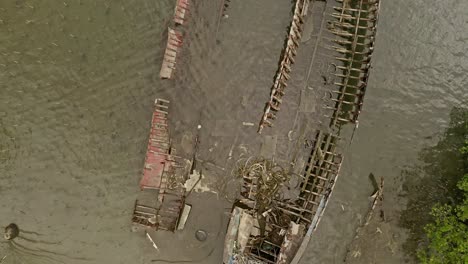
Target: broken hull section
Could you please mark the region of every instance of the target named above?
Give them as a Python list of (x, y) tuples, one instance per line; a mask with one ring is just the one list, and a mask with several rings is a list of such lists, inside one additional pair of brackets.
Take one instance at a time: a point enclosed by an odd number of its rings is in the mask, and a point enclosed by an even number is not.
[[(254, 177), (252, 173), (246, 173), (243, 180), (244, 182), (241, 193), (241, 197), (237, 202), (232, 213), (225, 241), (224, 263), (257, 263), (286, 264), (293, 263), (302, 254), (319, 222), (334, 186), (342, 163), (342, 156), (336, 153), (336, 147), (339, 139), (332, 135), (317, 131), (316, 137), (306, 165), (301, 175), (289, 175), (287, 181), (283, 185), (291, 186), (289, 182), (297, 182), (295, 190), (281, 189), (271, 197), (271, 201), (266, 206), (262, 202), (259, 193), (264, 192), (265, 182)], [(299, 196), (292, 198), (284, 194), (288, 192), (297, 192)], [(271, 172), (264, 175), (272, 175)]]
[(169, 101), (162, 99), (156, 99), (155, 101), (153, 114), (144, 167), (140, 184), (141, 190), (135, 203), (132, 219), (134, 225), (157, 230), (175, 231), (184, 227), (186, 220), (191, 209), (191, 206), (185, 203), (186, 195), (186, 190), (184, 184), (188, 176), (190, 165), (187, 160), (177, 156), (171, 145), (168, 117), (169, 113)]

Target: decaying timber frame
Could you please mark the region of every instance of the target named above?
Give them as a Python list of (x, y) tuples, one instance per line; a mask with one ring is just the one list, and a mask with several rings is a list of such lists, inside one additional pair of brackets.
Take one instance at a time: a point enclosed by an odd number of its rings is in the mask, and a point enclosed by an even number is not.
[(338, 61), (335, 65), (335, 78), (334, 84), (337, 88), (332, 91), (332, 105), (325, 108), (332, 110), (330, 126), (335, 128), (341, 124), (352, 122), (351, 123), (357, 124), (363, 103), (364, 96), (368, 82), (370, 72), (372, 55), (374, 50), (374, 46), (380, 5), (380, 0), (340, 0), (341, 6), (335, 6), (328, 22), (328, 30), (335, 35), (335, 38), (326, 40), (325, 46), (336, 54), (333, 58)]
[(264, 126), (272, 127), (272, 120), (276, 119), (276, 114), (280, 109), (280, 105), (287, 86), (287, 82), (290, 78), (291, 69), (291, 65), (294, 64), (294, 58), (297, 54), (297, 50), (302, 34), (304, 21), (304, 17), (308, 9), (309, 0), (297, 0), (295, 6), (293, 17), (290, 28), (285, 47), (283, 51), (281, 60), (270, 95), (270, 99), (267, 103), (258, 129), (258, 133), (262, 132)]
[(173, 154), (174, 151), (171, 146), (168, 127), (169, 101), (161, 99), (155, 99), (154, 108), (143, 173), (140, 183), (141, 192), (151, 192), (146, 196), (150, 196), (143, 202), (136, 200), (132, 220), (133, 223), (158, 230), (176, 231), (179, 221), (184, 209), (186, 209), (185, 200), (186, 191), (184, 186), (188, 173), (188, 168), (185, 160)]
[[(342, 6), (335, 6), (328, 22), (328, 30), (336, 36), (326, 41), (325, 46), (337, 54), (333, 58), (338, 62), (333, 65), (335, 69), (334, 75), (336, 80), (333, 84), (338, 87), (332, 91), (332, 105), (325, 108), (332, 110), (330, 126), (335, 127), (341, 124), (350, 122), (356, 124), (362, 108), (364, 96), (370, 73), (372, 52), (373, 54), (380, 4), (380, 0), (335, 0)], [(267, 103), (257, 133), (261, 133), (265, 126), (272, 126), (280, 107), (287, 83), (290, 77), (291, 66), (294, 62), (302, 30), (304, 17), (307, 11), (309, 0), (297, 0), (293, 18), (287, 42), (271, 92), (270, 99)]]
[[(237, 214), (231, 221), (245, 220), (244, 225), (240, 222), (230, 224), (225, 248), (224, 263), (251, 263), (255, 260), (259, 263), (284, 264), (291, 263), (304, 242), (306, 234), (315, 229), (318, 222), (317, 216), (321, 215), (332, 190), (340, 169), (342, 161), (341, 155), (336, 153), (336, 147), (339, 139), (335, 136), (318, 131), (306, 166), (302, 174), (293, 176), (299, 178), (298, 196), (293, 199), (285, 199), (275, 193), (269, 197), (271, 201), (267, 205), (259, 200), (258, 193), (262, 191), (262, 179), (255, 177), (253, 173), (247, 173), (243, 175), (244, 183), (239, 202), (240, 206), (235, 208), (233, 214)], [(237, 244), (232, 244), (232, 239), (236, 240)], [(277, 181), (275, 187), (282, 182)], [(241, 238), (249, 237), (245, 240)]]
[(177, 0), (175, 8), (174, 17), (174, 22), (179, 25), (183, 25), (189, 12), (189, 6), (190, 0)]
[[(164, 230), (173, 231), (184, 228), (191, 206), (185, 203), (186, 191), (184, 185), (188, 177), (190, 166), (189, 161), (175, 155), (175, 151), (172, 147), (169, 132), (169, 124), (168, 120), (169, 110), (169, 101), (162, 99), (156, 99), (152, 116), (151, 129), (147, 147), (144, 169), (140, 184), (141, 191), (138, 198), (135, 203), (132, 218), (132, 222), (136, 225), (157, 230)], [(168, 27), (168, 38), (160, 73), (160, 79), (171, 79), (173, 76), (180, 50), (183, 44), (183, 33)], [(183, 25), (186, 21), (188, 15), (191, 0), (177, 0), (175, 6), (173, 19), (175, 26)]]
[(165, 79), (171, 79), (173, 75), (173, 72), (176, 68), (176, 60), (183, 43), (183, 38), (182, 33), (168, 27), (168, 39), (162, 64), (160, 72), (160, 78)]

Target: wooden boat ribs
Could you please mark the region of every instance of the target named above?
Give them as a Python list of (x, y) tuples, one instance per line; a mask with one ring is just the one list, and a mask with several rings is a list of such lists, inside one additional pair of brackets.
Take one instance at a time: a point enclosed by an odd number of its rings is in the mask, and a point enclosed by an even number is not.
[(333, 12), (329, 15), (328, 30), (335, 35), (335, 38), (324, 38), (326, 48), (335, 52), (334, 59), (343, 64), (336, 67), (338, 72), (334, 73), (335, 80), (333, 84), (337, 87), (332, 92), (331, 104), (324, 107), (332, 111), (330, 125), (332, 127), (337, 127), (342, 124), (349, 123), (357, 124), (359, 115), (361, 111), (365, 93), (368, 82), (371, 65), (371, 60), (374, 49), (374, 45), (380, 4), (380, 0), (339, 0), (340, 6), (333, 7)]
[(179, 25), (183, 25), (189, 12), (189, 0), (177, 0), (174, 13), (174, 22)]
[(341, 154), (336, 154), (336, 146), (338, 141), (338, 137), (318, 131), (314, 146), (303, 175), (303, 180), (301, 184), (301, 189), (300, 198), (298, 204), (301, 209), (301, 218), (296, 219), (296, 223), (310, 224), (313, 218), (316, 213), (322, 197), (328, 197), (330, 190), (330, 185), (337, 175), (340, 169), (342, 160)]
[(160, 79), (171, 79), (173, 75), (173, 72), (176, 68), (176, 59), (181, 48), (183, 43), (183, 37), (182, 33), (168, 27), (168, 39), (162, 64), (160, 72)]
[[(348, 123), (358, 124), (358, 117), (361, 110), (370, 72), (372, 55), (374, 50), (380, 0), (336, 0), (327, 1), (322, 12), (325, 16), (322, 21), (320, 33), (317, 41), (320, 55), (325, 57), (325, 61), (319, 65), (325, 77), (325, 84), (332, 88), (325, 88), (331, 96), (325, 100), (330, 122), (326, 132), (318, 130), (314, 137), (310, 152), (305, 154), (304, 166), (299, 173), (289, 173), (286, 180), (278, 181), (269, 187), (264, 183), (275, 174), (261, 167), (263, 174), (243, 173), (243, 177), (239, 206), (235, 205), (229, 227), (223, 261), (230, 264), (242, 263), (297, 264), (320, 221), (333, 191), (344, 158), (338, 149), (340, 138), (338, 137), (341, 125)], [(308, 2), (297, 0), (293, 19), (286, 44), (272, 90), (259, 126), (258, 133), (266, 126), (271, 126), (279, 110), (295, 56), (302, 30), (303, 19)], [(272, 188), (276, 189), (272, 193), (264, 190)], [(268, 199), (264, 199), (264, 191), (269, 195)], [(317, 65), (312, 57), (311, 66)]]
[(279, 68), (276, 74), (274, 83), (271, 92), (269, 101), (266, 104), (263, 115), (258, 128), (258, 133), (261, 133), (265, 126), (272, 127), (272, 121), (276, 119), (276, 113), (280, 110), (280, 106), (282, 102), (282, 96), (284, 95), (287, 82), (290, 78), (291, 66), (295, 62), (294, 58), (297, 54), (297, 49), (302, 35), (304, 20), (309, 4), (309, 0), (297, 0), (295, 6), (292, 20), (287, 39), (286, 44), (281, 56), (281, 61), (279, 65)]

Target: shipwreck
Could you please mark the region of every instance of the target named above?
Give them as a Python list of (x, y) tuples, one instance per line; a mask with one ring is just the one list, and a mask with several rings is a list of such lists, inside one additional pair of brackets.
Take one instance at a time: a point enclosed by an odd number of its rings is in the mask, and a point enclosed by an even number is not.
[[(339, 149), (341, 127), (349, 123), (353, 124), (357, 127), (369, 76), (374, 48), (380, 0), (331, 0), (327, 1), (318, 42), (326, 52), (319, 56), (328, 57), (329, 67), (333, 69), (330, 80), (326, 80), (330, 95), (324, 109), (327, 128), (317, 129), (309, 154), (304, 157), (305, 165), (299, 174), (284, 169), (272, 160), (256, 159), (248, 160), (238, 168), (238, 176), (243, 179), (240, 196), (233, 208), (226, 236), (223, 260), (224, 264), (246, 263), (297, 264), (302, 256), (322, 216), (333, 191), (343, 159)], [(272, 121), (276, 119), (295, 57), (308, 8), (316, 1), (297, 0), (289, 32), (269, 100), (266, 105), (258, 130), (260, 134), (264, 127), (272, 127)]]

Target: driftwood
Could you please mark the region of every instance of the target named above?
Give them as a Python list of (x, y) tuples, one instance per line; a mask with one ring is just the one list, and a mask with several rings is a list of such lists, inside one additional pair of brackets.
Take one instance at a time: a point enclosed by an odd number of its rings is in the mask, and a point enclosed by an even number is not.
[[(345, 263), (347, 262), (351, 247), (361, 234), (361, 231), (367, 226), (368, 226), (374, 214), (375, 209), (378, 203), (383, 201), (383, 196), (384, 178), (382, 177), (379, 185), (377, 182), (374, 175), (371, 173), (369, 177), (375, 189), (373, 193), (370, 197), (373, 199), (369, 210), (366, 216), (365, 221), (363, 224), (359, 225), (355, 231), (355, 235), (350, 243), (347, 248), (347, 253), (343, 261)], [(354, 253), (351, 256), (358, 257), (362, 254), (358, 251)]]
[[(382, 177), (380, 181), (380, 184), (373, 194), (371, 196), (373, 199), (372, 205), (368, 213), (366, 219), (366, 223), (365, 221), (364, 226), (367, 226), (369, 223), (374, 213), (375, 209), (375, 208), (378, 203), (383, 201), (383, 192), (384, 182), (384, 178)], [(370, 174), (370, 177), (374, 177), (373, 174)]]
[(146, 235), (149, 240), (152, 244), (152, 245), (155, 249), (159, 251), (159, 249), (152, 238), (151, 237), (147, 231), (146, 234)]

